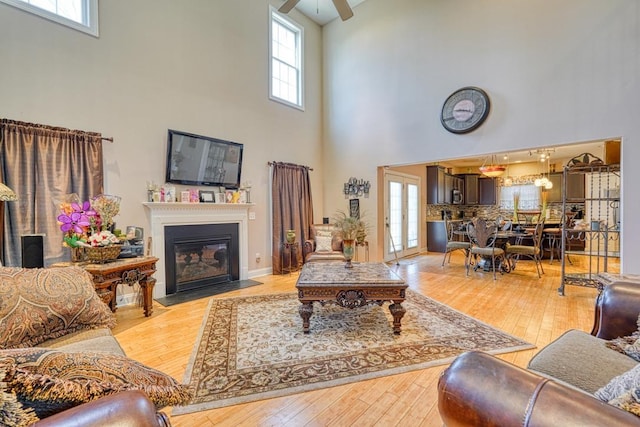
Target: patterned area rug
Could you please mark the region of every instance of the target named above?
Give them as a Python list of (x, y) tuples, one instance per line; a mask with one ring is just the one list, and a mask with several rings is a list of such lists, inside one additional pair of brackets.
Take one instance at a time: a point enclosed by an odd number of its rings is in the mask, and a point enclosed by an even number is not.
[(393, 335), (392, 318), (386, 302), (383, 306), (374, 305), (351, 310), (331, 305), (314, 304), (310, 334), (304, 334), (298, 310), (299, 304), (296, 293), (211, 300), (203, 321), (198, 339), (183, 381), (195, 390), (194, 398), (188, 406), (173, 407), (173, 415), (177, 415), (286, 395), (445, 364), (467, 350), (480, 350), (495, 354), (533, 348), (531, 344), (509, 335), (417, 293), (407, 290), (401, 335)]

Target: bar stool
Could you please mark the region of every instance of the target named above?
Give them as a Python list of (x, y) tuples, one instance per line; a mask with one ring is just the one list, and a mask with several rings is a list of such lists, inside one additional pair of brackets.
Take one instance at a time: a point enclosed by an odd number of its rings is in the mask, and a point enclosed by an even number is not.
[(547, 241), (547, 245), (550, 252), (550, 264), (552, 264), (554, 256), (554, 251), (557, 255), (557, 259), (561, 259), (561, 246), (562, 230), (559, 228), (544, 228), (544, 234)]

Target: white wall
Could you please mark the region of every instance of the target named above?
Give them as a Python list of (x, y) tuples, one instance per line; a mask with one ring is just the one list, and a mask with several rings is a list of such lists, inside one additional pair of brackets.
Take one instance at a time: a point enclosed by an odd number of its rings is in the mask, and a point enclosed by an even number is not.
[[(325, 214), (344, 207), (344, 200), (339, 197), (340, 186), (350, 176), (375, 180), (377, 165), (407, 164), (622, 136), (623, 180), (622, 199), (624, 272), (640, 272), (640, 266), (633, 262), (640, 254), (633, 237), (640, 234), (640, 223), (632, 213), (640, 210), (640, 194), (629, 184), (640, 180), (640, 171), (632, 165), (640, 156), (640, 96), (640, 3), (636, 0), (543, 0), (533, 1), (483, 0), (368, 0), (355, 8), (355, 17), (346, 22), (334, 21), (323, 28), (325, 95), (324, 111), (325, 145)], [(444, 130), (439, 121), (440, 110), (446, 97), (456, 89), (469, 85), (478, 86), (486, 90), (491, 98), (492, 110), (486, 122), (474, 132), (464, 135), (454, 135)], [(362, 207), (375, 216), (377, 199), (361, 199)], [(375, 258), (377, 241), (371, 239)]]
[[(290, 14), (305, 26), (306, 108), (304, 112), (268, 100), (268, 32), (269, 2), (265, 0), (246, 0), (241, 1), (109, 0), (100, 2), (100, 38), (95, 38), (0, 3), (0, 117), (98, 132), (115, 140), (104, 144), (106, 193), (122, 196), (121, 213), (116, 218), (117, 226), (139, 225), (150, 231), (142, 201), (146, 201), (146, 181), (164, 183), (168, 128), (244, 143), (245, 148), (242, 181), (252, 181), (251, 199), (255, 204), (256, 221), (250, 221), (249, 270), (256, 272), (270, 271), (269, 174), (268, 161), (284, 161), (313, 166), (312, 183), (314, 192), (321, 196), (323, 189), (321, 155), (321, 28), (295, 11)], [(322, 197), (317, 197), (318, 218), (322, 209)], [(260, 264), (255, 261), (255, 253), (263, 255)]]

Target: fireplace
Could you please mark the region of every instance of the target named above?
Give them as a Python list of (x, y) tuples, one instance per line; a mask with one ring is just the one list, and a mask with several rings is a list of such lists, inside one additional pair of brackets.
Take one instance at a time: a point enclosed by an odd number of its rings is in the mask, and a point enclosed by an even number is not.
[(171, 226), (165, 227), (166, 293), (170, 294), (225, 283), (239, 279), (239, 261), (238, 224), (211, 224)]
[[(150, 228), (150, 233), (151, 254), (159, 258), (156, 266), (157, 270), (155, 276), (157, 280), (154, 290), (154, 298), (160, 298), (177, 291), (168, 288), (167, 281), (168, 277), (167, 270), (171, 264), (176, 264), (175, 254), (172, 258), (166, 258), (165, 231), (176, 226), (187, 226), (232, 225), (237, 229), (237, 237), (232, 245), (236, 245), (237, 249), (233, 248), (228, 253), (235, 252), (237, 256), (229, 255), (228, 261), (236, 260), (239, 265), (229, 264), (231, 280), (248, 280), (248, 211), (254, 204), (180, 203), (158, 203), (148, 202), (143, 204), (147, 210)], [(223, 243), (214, 241), (208, 243), (198, 241), (203, 235), (190, 235), (187, 240), (196, 240), (192, 242), (177, 242), (202, 247), (212, 244), (218, 245)], [(190, 250), (196, 255), (191, 255), (192, 259), (198, 260), (198, 248), (189, 247), (183, 250)], [(211, 247), (203, 250), (203, 257), (207, 258), (205, 252), (211, 251)], [(220, 234), (229, 234), (224, 231)], [(218, 254), (219, 259), (222, 254)], [(175, 275), (174, 271), (171, 276)]]

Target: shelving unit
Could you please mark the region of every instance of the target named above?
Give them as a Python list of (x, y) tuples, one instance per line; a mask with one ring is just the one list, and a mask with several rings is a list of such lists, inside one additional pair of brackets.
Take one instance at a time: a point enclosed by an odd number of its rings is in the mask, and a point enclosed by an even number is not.
[[(562, 226), (562, 282), (558, 290), (559, 294), (564, 295), (565, 285), (594, 287), (602, 291), (603, 283), (597, 279), (600, 273), (619, 273), (620, 241), (620, 164), (588, 164), (563, 168), (562, 188), (563, 212), (568, 212), (571, 205), (584, 204), (585, 212), (583, 227), (574, 227), (566, 222)], [(585, 186), (584, 197), (574, 197), (568, 189), (568, 183), (575, 181), (575, 175), (584, 176)]]

